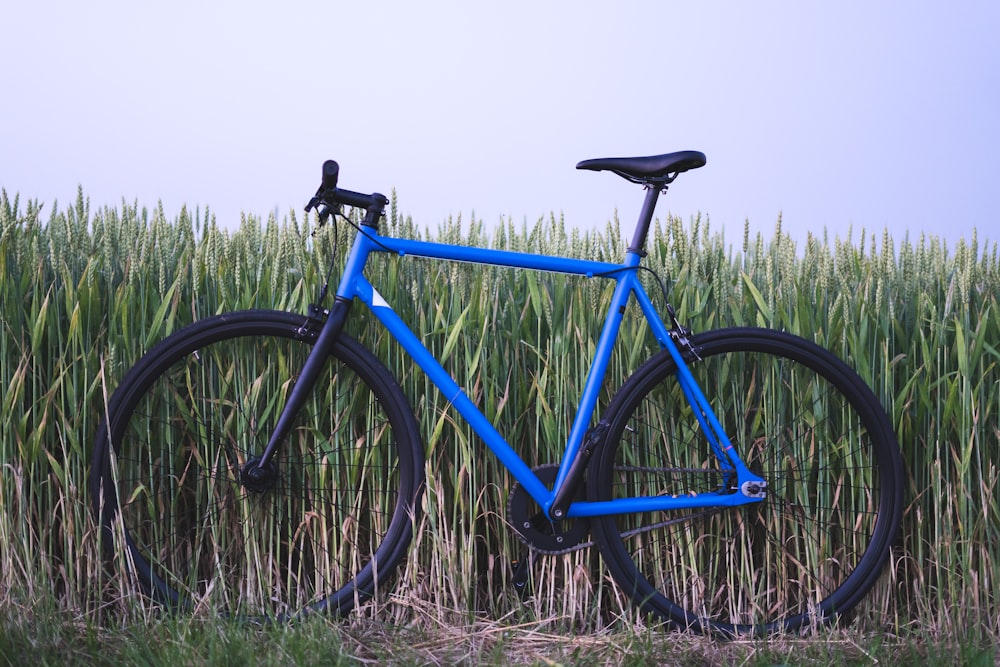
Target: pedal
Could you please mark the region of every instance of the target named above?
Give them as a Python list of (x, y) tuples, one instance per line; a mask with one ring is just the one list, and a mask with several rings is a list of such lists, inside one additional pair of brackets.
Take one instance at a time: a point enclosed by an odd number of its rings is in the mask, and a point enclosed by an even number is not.
[(512, 577), (511, 581), (521, 600), (526, 600), (532, 594), (531, 579), (531, 568), (536, 557), (527, 548), (521, 558), (511, 561), (512, 573)]

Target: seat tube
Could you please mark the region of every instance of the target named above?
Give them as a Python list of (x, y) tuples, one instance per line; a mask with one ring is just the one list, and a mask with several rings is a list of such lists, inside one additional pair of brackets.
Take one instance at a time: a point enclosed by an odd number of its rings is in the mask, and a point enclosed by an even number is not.
[(587, 465), (592, 449), (585, 449), (583, 445), (603, 385), (614, 346), (617, 340), (627, 304), (637, 284), (636, 268), (641, 260), (641, 255), (629, 249), (623, 266), (626, 270), (616, 278), (617, 284), (605, 318), (604, 325), (597, 341), (596, 349), (578, 406), (557, 475), (554, 487), (556, 494), (551, 504), (544, 508), (553, 518), (562, 519)]
[(650, 184), (647, 190), (631, 244), (628, 248), (624, 264), (624, 275), (618, 276), (616, 288), (599, 338), (595, 355), (588, 375), (555, 482), (555, 497), (549, 505), (543, 508), (552, 518), (562, 519), (587, 465), (591, 450), (582, 447), (597, 401), (628, 301), (637, 283), (636, 270), (645, 254), (644, 246), (660, 191), (656, 184)]
[(646, 240), (653, 215), (661, 190), (659, 185), (654, 183), (646, 186), (647, 190), (634, 234), (632, 242), (628, 250), (643, 256), (645, 255), (645, 246)]

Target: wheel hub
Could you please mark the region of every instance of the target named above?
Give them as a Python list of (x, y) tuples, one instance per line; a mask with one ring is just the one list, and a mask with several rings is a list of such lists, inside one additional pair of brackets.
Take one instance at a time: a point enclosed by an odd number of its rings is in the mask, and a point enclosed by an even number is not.
[(240, 481), (243, 486), (250, 491), (256, 493), (263, 493), (273, 488), (278, 478), (278, 473), (277, 468), (271, 460), (262, 466), (259, 457), (255, 457), (248, 460), (243, 467), (240, 474)]

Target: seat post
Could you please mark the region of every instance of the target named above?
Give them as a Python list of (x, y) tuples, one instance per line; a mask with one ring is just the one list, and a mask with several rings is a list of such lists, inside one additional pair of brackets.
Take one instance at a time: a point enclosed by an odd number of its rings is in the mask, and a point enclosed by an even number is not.
[(638, 253), (642, 256), (646, 255), (644, 250), (646, 239), (658, 198), (662, 189), (665, 189), (665, 185), (655, 181), (646, 183), (646, 193), (643, 205), (639, 215), (637, 226), (631, 244), (628, 248), (629, 251)]

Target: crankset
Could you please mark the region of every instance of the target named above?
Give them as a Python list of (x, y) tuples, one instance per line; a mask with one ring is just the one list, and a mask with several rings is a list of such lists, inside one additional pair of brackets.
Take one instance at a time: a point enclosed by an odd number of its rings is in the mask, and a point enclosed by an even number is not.
[[(572, 551), (583, 546), (589, 535), (590, 528), (588, 519), (570, 518), (555, 522), (550, 520), (535, 501), (520, 484), (515, 482), (511, 490), (507, 506), (507, 517), (519, 539), (533, 551), (548, 554), (560, 554)], [(557, 464), (548, 464), (532, 469), (543, 484), (550, 486), (555, 482), (559, 467)], [(577, 491), (575, 499), (582, 501), (585, 497), (585, 490), (582, 486)]]

